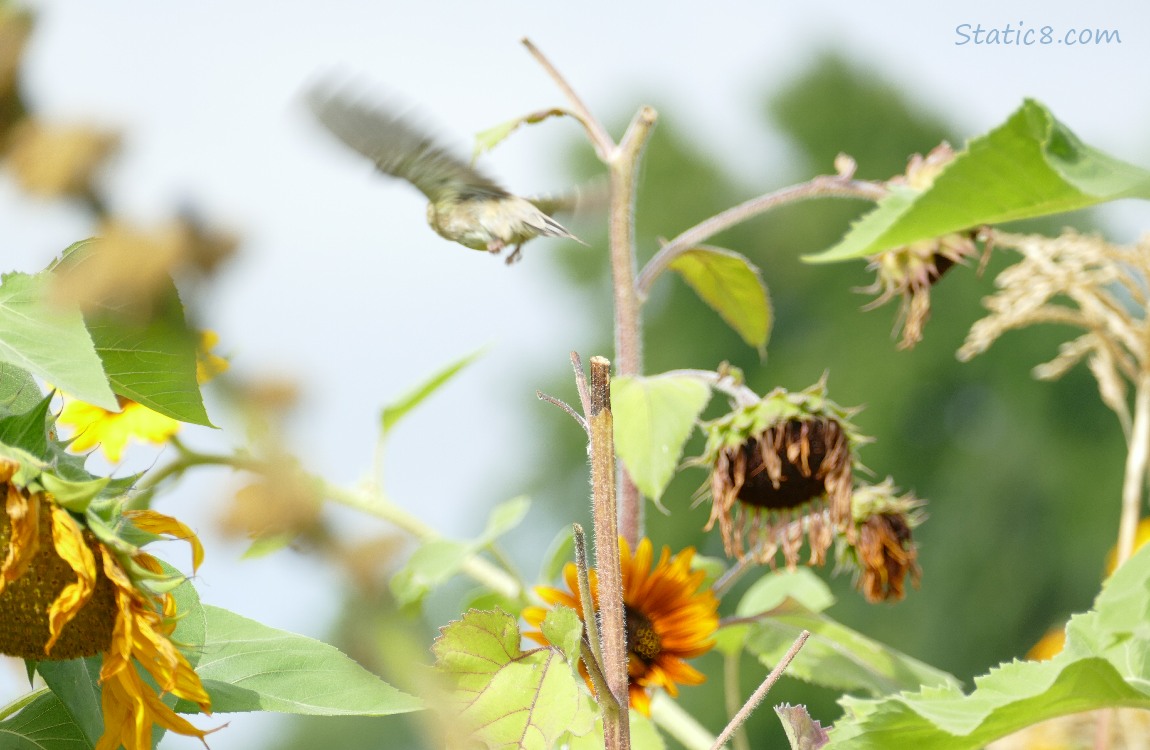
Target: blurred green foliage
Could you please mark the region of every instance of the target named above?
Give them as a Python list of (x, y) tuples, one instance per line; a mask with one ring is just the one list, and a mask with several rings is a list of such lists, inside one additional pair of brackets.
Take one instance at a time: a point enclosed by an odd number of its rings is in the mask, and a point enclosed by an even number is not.
[[(898, 604), (868, 605), (847, 576), (824, 571), (839, 599), (828, 615), (967, 681), (1001, 661), (1021, 656), (1049, 627), (1088, 607), (1099, 588), (1105, 553), (1116, 537), (1124, 446), (1117, 420), (1100, 404), (1092, 377), (1081, 366), (1056, 383), (1033, 381), (1029, 368), (1052, 357), (1068, 331), (1052, 329), (1019, 331), (968, 365), (954, 358), (996, 273), (1011, 259), (999, 252), (980, 278), (972, 267), (952, 269), (932, 292), (932, 313), (923, 342), (911, 351), (897, 351), (891, 333), (898, 305), (860, 312), (870, 298), (851, 291), (874, 280), (861, 262), (812, 266), (798, 257), (830, 247), (868, 205), (858, 201), (829, 200), (786, 207), (715, 237), (713, 244), (746, 253), (762, 270), (777, 317), (764, 361), (672, 274), (660, 279), (644, 311), (647, 373), (686, 367), (713, 369), (725, 359), (745, 371), (749, 385), (762, 394), (777, 386), (801, 390), (829, 371), (830, 396), (842, 405), (865, 405), (854, 423), (877, 440), (860, 453), (876, 481), (890, 474), (898, 485), (927, 499), (928, 521), (917, 531), (923, 586)], [(941, 118), (921, 110), (876, 74), (830, 54), (764, 101), (762, 128), (782, 132), (792, 145), (790, 158), (753, 186), (739, 184), (692, 143), (708, 136), (677, 131), (675, 112), (663, 109), (641, 171), (637, 234), (641, 262), (653, 253), (658, 242), (750, 196), (831, 171), (836, 153), (853, 155), (861, 178), (884, 179), (903, 171), (911, 153), (925, 153), (944, 138), (961, 145)], [(589, 525), (586, 454), (582, 433), (557, 409), (531, 403), (524, 415), (545, 451), (531, 480), (491, 491), (488, 501), (526, 492), (551, 514), (532, 513), (540, 532), (532, 550), (541, 554), (556, 529), (575, 520)], [(566, 283), (578, 285), (588, 302), (576, 313), (592, 319), (598, 339), (570, 343), (586, 357), (612, 353), (610, 290), (604, 237), (585, 236), (595, 252), (549, 254)], [(667, 517), (649, 505), (646, 529), (657, 545), (697, 546), (703, 554), (723, 556), (718, 533), (703, 534), (709, 507), (691, 504), (706, 476), (693, 468), (675, 478), (664, 497)], [(303, 721), (294, 741), (277, 737), (275, 748), (378, 747), (382, 736), (405, 744), (412, 735), (392, 733), (414, 719), (397, 717), (356, 723)], [(712, 676), (706, 685), (682, 690), (682, 704), (715, 733), (724, 725), (719, 656), (710, 653), (696, 665)], [(830, 692), (785, 679), (770, 696), (770, 702), (806, 703), (825, 726), (840, 713)], [(540, 390), (577, 402), (566, 361), (542, 373), (525, 373), (522, 392)], [(778, 719), (769, 711), (759, 711), (747, 726), (755, 747), (786, 747)], [(582, 178), (600, 173), (588, 147), (575, 149), (572, 170)], [(741, 669), (745, 697), (770, 668), (745, 659)], [(1083, 214), (1028, 228), (1053, 229), (1070, 222), (1090, 229)], [(723, 604), (730, 612), (753, 574)], [(724, 406), (717, 397), (705, 416), (718, 416)], [(696, 435), (686, 453), (697, 455), (702, 443)]]

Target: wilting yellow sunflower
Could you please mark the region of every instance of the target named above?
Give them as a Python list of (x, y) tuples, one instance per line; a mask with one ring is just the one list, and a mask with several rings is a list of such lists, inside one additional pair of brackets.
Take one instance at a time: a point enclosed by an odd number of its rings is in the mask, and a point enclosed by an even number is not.
[[(630, 706), (649, 716), (651, 688), (663, 687), (671, 696), (678, 696), (678, 684), (693, 685), (702, 683), (706, 677), (684, 661), (704, 654), (714, 646), (713, 637), (718, 627), (718, 600), (710, 589), (703, 587), (705, 572), (690, 569), (695, 550), (687, 547), (672, 558), (669, 547), (663, 547), (660, 558), (652, 570), (653, 548), (649, 539), (643, 538), (633, 556), (625, 540), (620, 540), (622, 581), (627, 635)], [(569, 563), (563, 568), (567, 590), (550, 587), (537, 587), (536, 592), (548, 604), (569, 606), (582, 617), (581, 599), (578, 590), (576, 565)], [(522, 611), (525, 622), (540, 629), (548, 608), (535, 606)], [(589, 578), (594, 607), (598, 611), (598, 587), (596, 570), (589, 570)], [(525, 632), (527, 637), (546, 645), (548, 641), (540, 630)], [(580, 670), (591, 686), (585, 666), (581, 662)]]
[[(133, 438), (156, 445), (164, 445), (178, 432), (181, 423), (128, 398), (117, 396), (120, 411), (112, 412), (85, 402), (65, 397), (64, 405), (57, 419), (57, 423), (70, 427), (75, 435), (69, 446), (71, 450), (82, 453), (99, 446), (110, 462), (119, 462), (129, 441)], [(203, 384), (228, 369), (229, 361), (211, 352), (219, 340), (214, 331), (202, 331), (197, 359), (197, 380)]]
[[(174, 582), (151, 555), (118, 536), (116, 529), (130, 526), (139, 531), (188, 540), (193, 549), (193, 569), (202, 561), (203, 549), (193, 532), (175, 519), (147, 510), (112, 513), (105, 522), (88, 529), (88, 514), (80, 508), (93, 500), (75, 492), (80, 483), (66, 483), (36, 465), (0, 457), (0, 491), (6, 502), (0, 521), (0, 652), (33, 661), (64, 660), (104, 653), (101, 675), (104, 733), (94, 750), (150, 750), (153, 725), (201, 739), (207, 734), (168, 708), (138, 670), (145, 669), (160, 691), (196, 703), (204, 713), (210, 713), (210, 699), (192, 667), (170, 638), (180, 613), (170, 592)], [(48, 487), (70, 490), (66, 508)], [(104, 483), (89, 482), (92, 496)]]
[(851, 502), (855, 449), (865, 441), (848, 420), (850, 413), (825, 397), (825, 383), (821, 382), (803, 392), (793, 393), (778, 388), (757, 403), (739, 408), (706, 426), (708, 439), (703, 455), (692, 462), (709, 468), (712, 510), (707, 529), (719, 524), (727, 554), (772, 563), (781, 548), (787, 567), (795, 567), (804, 538), (809, 541), (811, 564), (822, 564), (837, 531), (852, 536)]
[(869, 602), (898, 601), (905, 597), (907, 577), (916, 588), (922, 575), (917, 560), (917, 549), (911, 532), (922, 521), (921, 502), (911, 492), (900, 496), (889, 478), (880, 484), (856, 486), (852, 495), (852, 510), (855, 532), (851, 540), (844, 539), (840, 552), (840, 563), (857, 569), (856, 584)]

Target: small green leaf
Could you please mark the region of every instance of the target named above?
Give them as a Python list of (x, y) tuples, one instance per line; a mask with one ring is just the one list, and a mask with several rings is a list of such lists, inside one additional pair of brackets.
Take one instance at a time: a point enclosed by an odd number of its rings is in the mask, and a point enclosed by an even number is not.
[(565, 658), (571, 663), (577, 663), (581, 656), (580, 649), (583, 633), (583, 622), (574, 609), (560, 605), (549, 610), (541, 626), (541, 632), (548, 641), (562, 652)]
[(257, 559), (266, 556), (289, 546), (298, 535), (294, 533), (285, 533), (276, 535), (256, 537), (242, 555), (242, 559)]
[(484, 531), (477, 542), (477, 546), (485, 546), (491, 544), (495, 540), (520, 524), (530, 508), (531, 500), (525, 496), (518, 496), (502, 503), (495, 507), (490, 514)]
[(935, 179), (928, 188), (920, 192), (904, 187), (897, 188), (853, 226), (841, 242), (823, 253), (803, 257), (809, 262), (833, 262), (873, 255), (889, 249), (975, 227), (1072, 211), (1123, 198), (1150, 198), (1150, 172), (1121, 161), (1085, 145), (1041, 104), (1029, 98), (1003, 125), (971, 141)]
[(46, 472), (41, 475), (40, 480), (46, 490), (51, 493), (58, 504), (75, 513), (84, 513), (91, 502), (98, 495), (110, 484), (110, 478), (104, 477), (88, 480), (68, 480), (62, 479), (50, 473)]
[(573, 665), (558, 648), (539, 648), (525, 653), (519, 649), (520, 634), (514, 617), (502, 611), (488, 612), (473, 610), (446, 626), (431, 647), (437, 658), (437, 669), (454, 682), (458, 719), (463, 729), (472, 739), (487, 748), (522, 748), (526, 750), (546, 750), (559, 746), (565, 737), (585, 735), (594, 727), (596, 709)]
[(444, 539), (438, 539), (427, 542), (420, 546), (403, 567), (391, 578), (390, 585), (393, 594), (400, 605), (405, 606), (419, 602), (435, 587), (454, 576), (469, 556), (473, 554), (471, 545)]
[(700, 245), (685, 252), (673, 260), (669, 267), (678, 272), (699, 297), (720, 315), (739, 335), (747, 343), (763, 355), (772, 324), (771, 308), (767, 290), (758, 268), (741, 254), (721, 248)]
[(463, 369), (474, 361), (482, 354), (482, 350), (472, 353), (452, 363), (433, 375), (428, 379), (396, 401), (384, 407), (381, 412), (381, 428), (383, 436), (387, 436), (397, 423), (409, 412), (444, 385)]
[[(332, 716), (381, 716), (423, 709), (421, 701), (387, 684), (334, 647), (316, 640), (272, 628), (217, 607), (205, 606), (207, 636), (196, 670), (211, 697), (213, 712), (272, 711), (297, 714)], [(194, 706), (182, 700), (176, 707), (181, 711), (195, 711)]]
[(564, 116), (569, 114), (566, 110), (559, 108), (552, 108), (531, 113), (500, 124), (487, 129), (476, 135), (472, 158), (472, 164), (483, 153), (492, 149), (508, 137), (521, 126), (538, 123), (553, 116)]
[(775, 707), (775, 711), (783, 725), (791, 750), (817, 750), (830, 742), (826, 731), (819, 722), (812, 719), (805, 707), (783, 704)]
[(618, 377), (611, 382), (611, 399), (614, 418), (614, 435), (617, 451), (633, 481), (643, 494), (657, 501), (672, 478), (681, 458), (684, 447), (694, 428), (696, 420), (712, 395), (708, 385), (690, 376), (657, 375), (650, 377)]
[(21, 273), (8, 273), (0, 280), (0, 362), (6, 362), (40, 377), (76, 397), (105, 409), (116, 410), (118, 406), (101, 362), (78, 307), (50, 299), (50, 278), (48, 274), (29, 275)]
[(48, 435), (48, 418), (52, 395), (41, 397), (28, 409), (0, 418), (0, 443), (19, 448), (45, 461), (50, 461)]
[(73, 720), (59, 697), (46, 690), (18, 712), (0, 721), (0, 746), (7, 750), (91, 750), (96, 740), (89, 740), (81, 729)]
[(812, 612), (821, 612), (834, 604), (835, 600), (828, 586), (808, 568), (802, 567), (791, 571), (786, 570), (769, 572), (758, 579), (744, 594), (737, 607), (737, 616), (747, 617), (770, 611), (782, 606), (789, 598)]

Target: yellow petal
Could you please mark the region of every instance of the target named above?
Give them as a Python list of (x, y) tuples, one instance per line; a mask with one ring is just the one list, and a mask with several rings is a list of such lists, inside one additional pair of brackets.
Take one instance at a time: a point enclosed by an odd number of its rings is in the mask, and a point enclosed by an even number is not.
[(52, 503), (51, 511), (53, 544), (57, 553), (77, 574), (77, 580), (63, 588), (49, 608), (48, 615), (50, 636), (43, 651), (48, 654), (60, 636), (63, 628), (87, 604), (95, 589), (97, 574), (94, 557), (84, 538), (80, 526), (66, 510)]
[(189, 542), (192, 549), (193, 563), (193, 573), (197, 570), (204, 558), (204, 549), (197, 535), (188, 526), (174, 518), (157, 512), (153, 510), (128, 510), (123, 513), (139, 530), (151, 533), (166, 535)]
[(0, 567), (0, 593), (8, 583), (21, 577), (27, 569), (39, 548), (39, 496), (34, 495), (30, 496), (12, 484), (8, 482), (5, 508), (11, 525), (11, 534), (6, 557)]

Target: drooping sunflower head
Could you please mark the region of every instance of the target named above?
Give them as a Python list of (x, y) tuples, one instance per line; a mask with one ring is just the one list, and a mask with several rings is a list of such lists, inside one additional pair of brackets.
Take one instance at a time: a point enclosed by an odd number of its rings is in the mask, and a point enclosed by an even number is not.
[(742, 407), (706, 426), (708, 441), (703, 455), (694, 462), (709, 467), (712, 510), (707, 530), (719, 523), (727, 555), (772, 563), (781, 547), (787, 567), (795, 567), (804, 538), (809, 542), (811, 564), (822, 564), (836, 530), (851, 533), (851, 492), (857, 447), (866, 441), (849, 422), (850, 412), (826, 398), (823, 382), (796, 394), (778, 388), (753, 405)]
[[(622, 581), (627, 635), (630, 706), (641, 713), (649, 714), (651, 689), (661, 687), (672, 696), (678, 696), (678, 685), (701, 684), (706, 677), (684, 661), (704, 654), (712, 648), (718, 624), (718, 600), (712, 591), (704, 586), (705, 571), (691, 569), (695, 550), (688, 547), (672, 557), (669, 547), (663, 547), (659, 560), (653, 565), (653, 547), (649, 539), (642, 539), (633, 554), (624, 540), (620, 540)], [(567, 589), (540, 586), (535, 590), (547, 604), (569, 606), (583, 617), (575, 564), (569, 562), (563, 571)], [(525, 632), (527, 637), (544, 644), (548, 643), (540, 629), (548, 607), (527, 607), (522, 614), (526, 622), (538, 630)], [(596, 571), (591, 569), (589, 576), (594, 608), (598, 612), (598, 587)], [(580, 668), (587, 680), (586, 667), (581, 663)]]
[[(868, 257), (868, 270), (876, 272), (876, 281), (861, 291), (879, 295), (863, 309), (869, 310), (881, 306), (895, 297), (901, 298), (896, 330), (901, 326), (902, 332), (899, 348), (910, 349), (922, 339), (922, 331), (930, 312), (930, 289), (953, 266), (964, 263), (979, 253), (974, 238), (975, 232), (968, 231), (949, 234), (893, 248)], [(955, 153), (948, 144), (942, 143), (925, 157), (915, 154), (911, 159), (905, 174), (887, 181), (890, 188), (920, 192), (930, 187), (937, 175), (954, 159)]]
[(98, 748), (150, 749), (153, 725), (201, 738), (206, 734), (163, 704), (140, 670), (144, 670), (158, 689), (195, 703), (208, 714), (211, 700), (189, 662), (170, 639), (179, 615), (171, 592), (183, 577), (166, 572), (159, 562), (137, 545), (163, 535), (184, 539), (192, 545), (194, 568), (202, 561), (203, 551), (192, 530), (174, 519), (149, 510), (127, 510), (106, 492), (109, 480), (61, 477), (45, 464), (18, 449), (0, 445), (0, 494), (5, 504), (0, 516), (0, 652), (34, 661), (65, 660), (102, 653), (101, 684), (105, 731)]
[(909, 492), (900, 496), (890, 477), (881, 484), (856, 487), (853, 496), (853, 524), (857, 532), (840, 547), (840, 563), (857, 571), (856, 584), (869, 602), (898, 601), (905, 597), (907, 577), (916, 588), (922, 575), (917, 561), (917, 549), (911, 532), (923, 521), (922, 502)]

